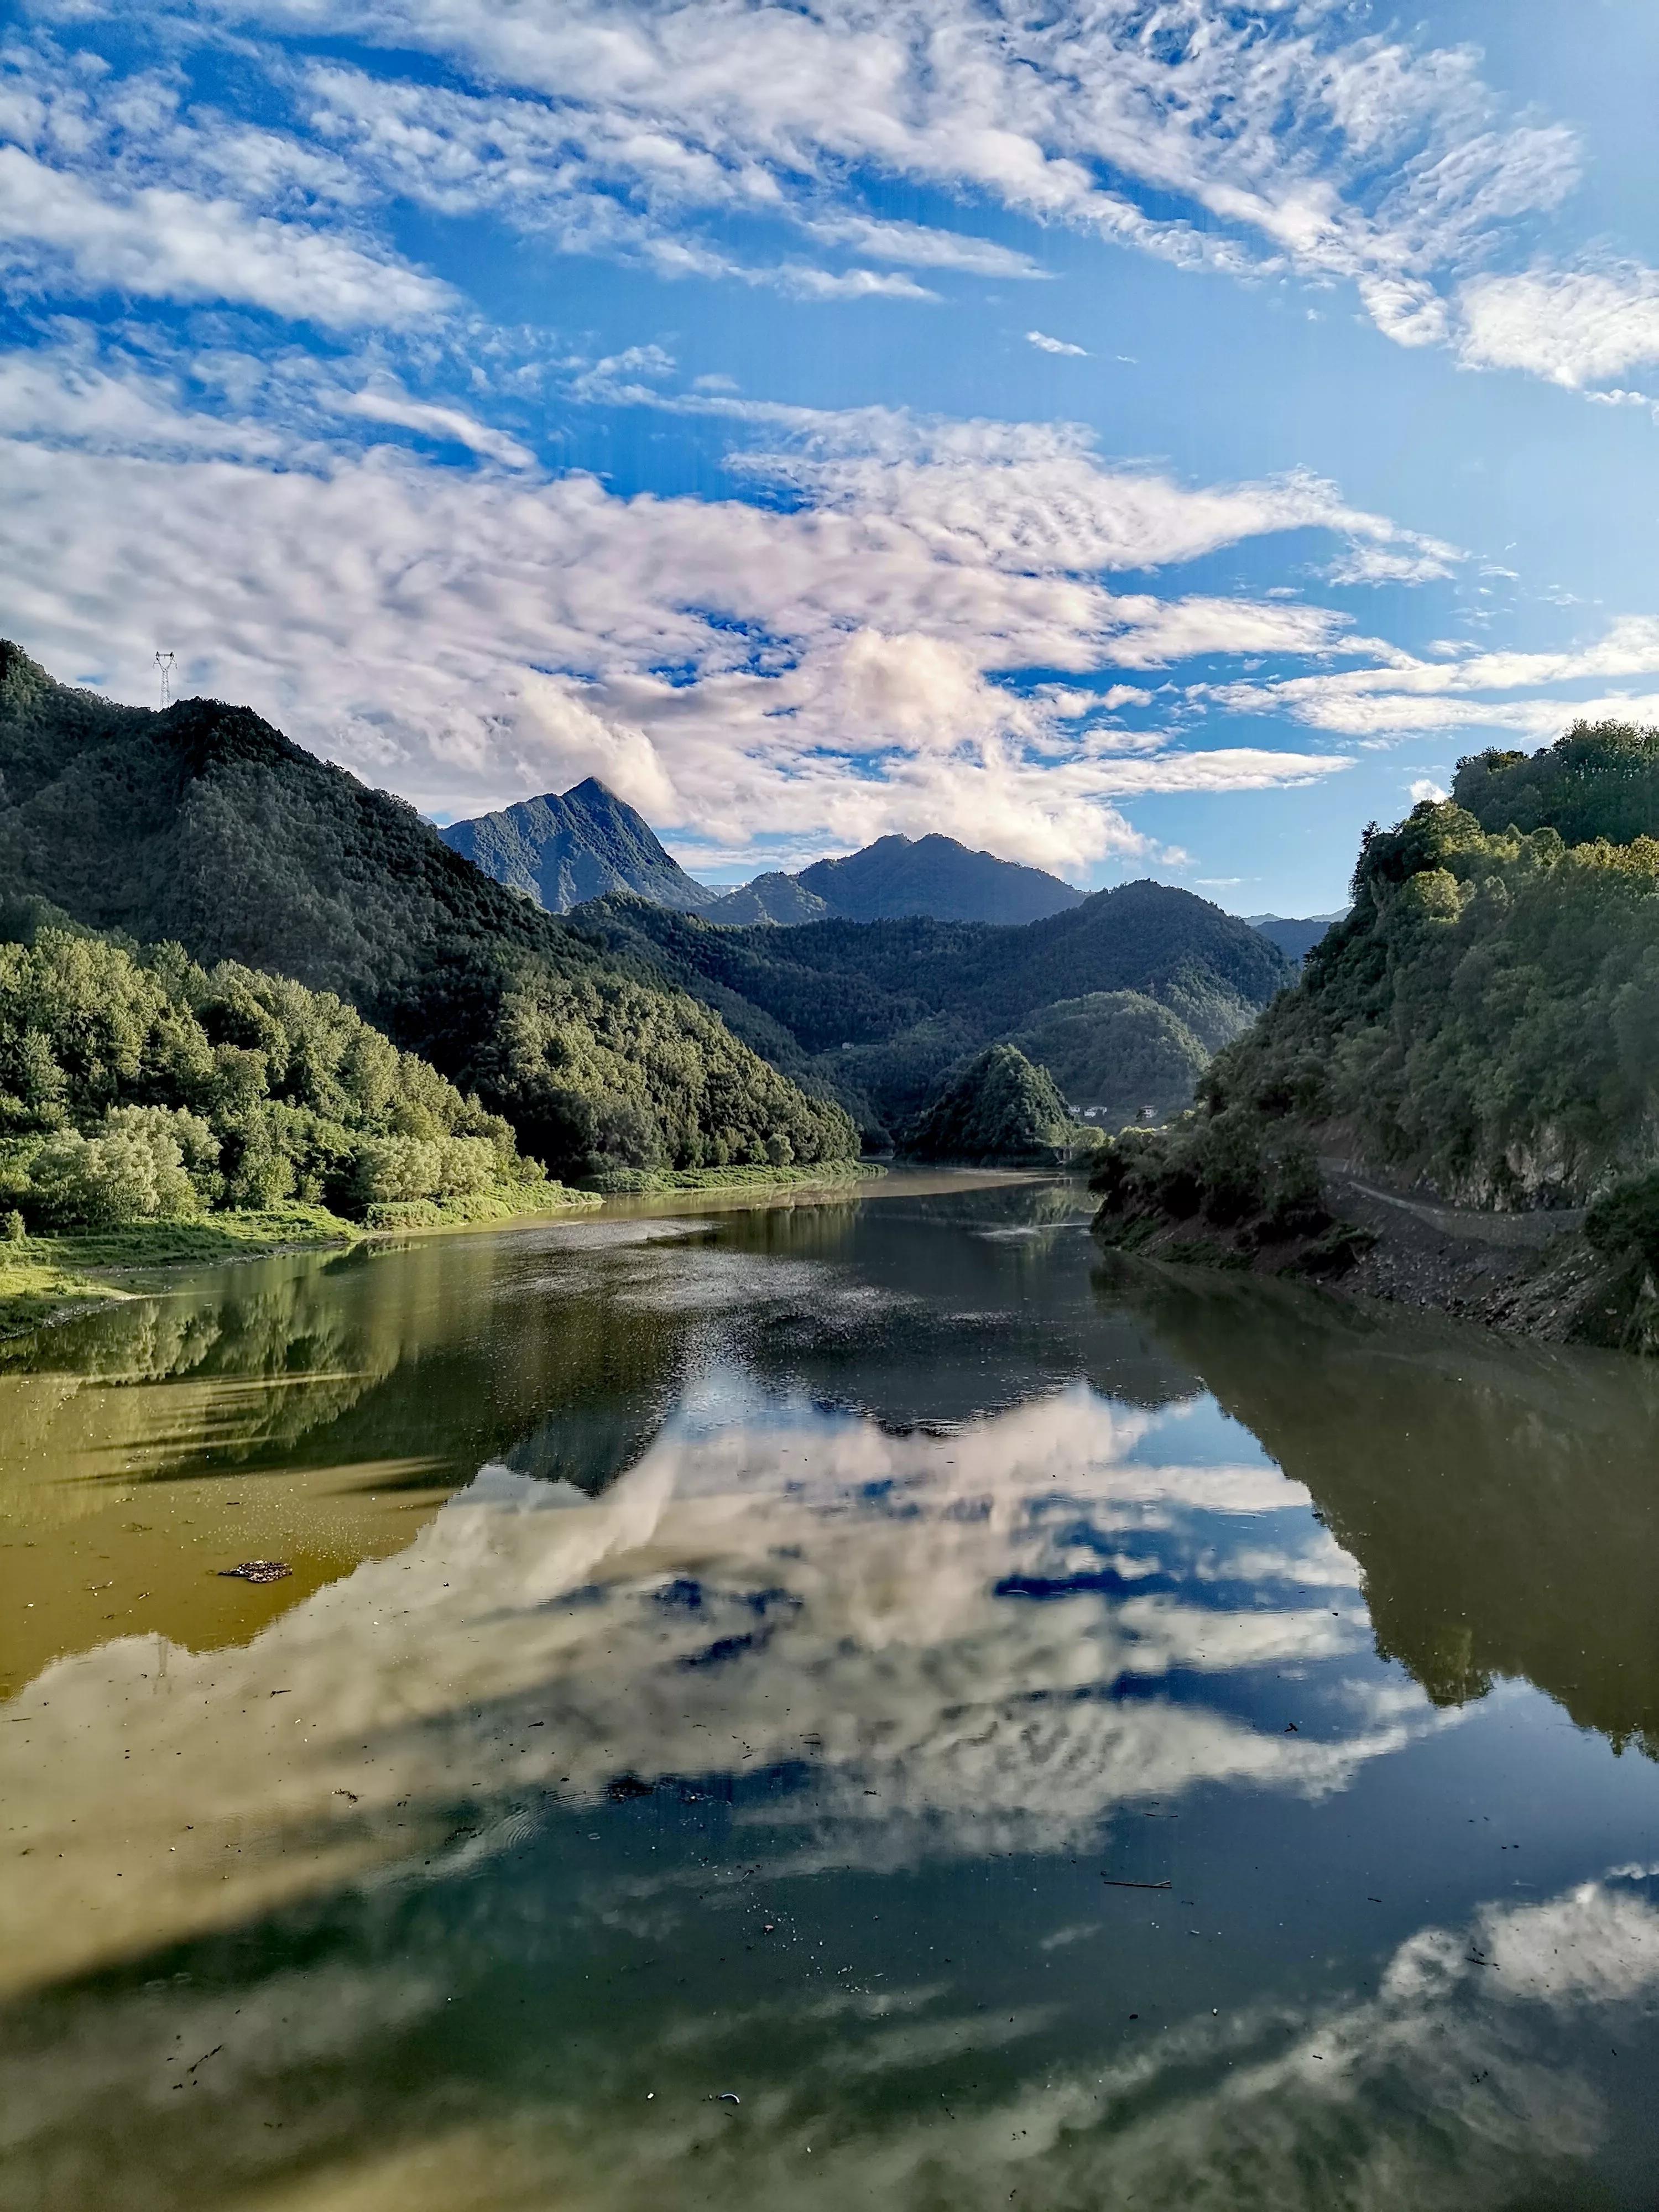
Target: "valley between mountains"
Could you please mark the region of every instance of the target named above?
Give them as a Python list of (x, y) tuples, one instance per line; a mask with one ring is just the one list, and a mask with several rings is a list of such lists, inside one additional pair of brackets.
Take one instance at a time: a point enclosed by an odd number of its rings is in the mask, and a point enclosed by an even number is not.
[[(1121, 1253), (1302, 1276), (1448, 1308), (1525, 1332), (1645, 1349), (1659, 1341), (1659, 732), (1581, 726), (1542, 755), (1487, 753), (1462, 763), (1453, 795), (1365, 837), (1345, 916), (1248, 922), (1171, 885), (1133, 882), (1091, 895), (941, 837), (896, 839), (733, 891), (696, 884), (635, 812), (596, 781), (441, 833), (405, 804), (312, 757), (246, 708), (196, 698), (151, 713), (61, 684), (12, 645), (0, 648), (0, 1273), (32, 1314), (64, 1289), (64, 1239), (94, 1239), (84, 1258), (196, 1256), (232, 1240), (307, 1239), (586, 1204), (604, 1191), (853, 1176), (871, 1155), (1041, 1167), (1093, 1164), (1102, 1236)], [(1538, 1232), (1488, 1234), (1480, 1224), (1520, 1216)]]

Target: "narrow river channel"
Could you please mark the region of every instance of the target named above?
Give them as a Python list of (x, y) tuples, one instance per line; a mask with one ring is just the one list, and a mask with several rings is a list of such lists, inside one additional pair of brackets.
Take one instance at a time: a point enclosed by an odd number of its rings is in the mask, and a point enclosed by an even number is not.
[[(240, 1267), (40, 1334), (0, 1361), (0, 2204), (8, 2212), (1480, 2212), (1653, 2206), (1659, 2103), (1659, 1376), (1638, 1362), (1513, 1347), (1476, 1330), (1105, 1259), (1071, 1186), (899, 1175), (862, 1188), (670, 1205)], [(227, 1571), (263, 1559), (290, 1571), (252, 1583)]]

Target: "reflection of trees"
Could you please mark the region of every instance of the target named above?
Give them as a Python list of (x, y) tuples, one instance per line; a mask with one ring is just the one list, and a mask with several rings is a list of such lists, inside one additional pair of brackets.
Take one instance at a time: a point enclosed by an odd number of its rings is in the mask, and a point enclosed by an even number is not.
[(1082, 1374), (1109, 1395), (1156, 1406), (1194, 1388), (1132, 1315), (1103, 1326), (1078, 1303), (1076, 1267), (1055, 1267), (1056, 1237), (1077, 1238), (1075, 1193), (1036, 1183), (865, 1204), (837, 1194), (708, 1215), (690, 1229), (671, 1221), (604, 1221), (542, 1241), (534, 1233), (416, 1242), (405, 1249), (277, 1260), (223, 1270), (192, 1294), (136, 1301), (40, 1334), (0, 1373), (0, 1417), (10, 1464), (33, 1469), (27, 1489), (10, 1486), (7, 1511), (61, 1519), (107, 1496), (108, 1482), (374, 1465), (380, 1491), (400, 1463), (424, 1486), (466, 1480), (488, 1460), (595, 1493), (636, 1460), (659, 1427), (695, 1344), (715, 1340), (768, 1382), (875, 1417), (890, 1428), (950, 1426), (1048, 1393)]
[(1228, 1412), (1247, 1425), (1290, 1476), (1308, 1486), (1336, 1539), (1361, 1562), (1380, 1651), (1405, 1663), (1439, 1704), (1460, 1704), (1501, 1676), (1524, 1676), (1559, 1701), (1577, 1723), (1659, 1756), (1659, 1504), (1652, 1474), (1659, 1435), (1659, 1374), (1613, 1356), (1516, 1347), (1476, 1329), (1394, 1315), (1383, 1317), (1276, 1287), (1112, 1262), (1096, 1278), (1102, 1299), (1143, 1313), (1168, 1351), (1190, 1362)]
[(422, 1485), (469, 1480), (478, 1466), (567, 1417), (586, 1424), (574, 1456), (528, 1441), (526, 1468), (599, 1486), (631, 1461), (653, 1432), (678, 1363), (686, 1327), (672, 1312), (628, 1309), (589, 1279), (526, 1290), (509, 1239), (429, 1242), (331, 1261), (282, 1261), (231, 1270), (200, 1296), (134, 1302), (41, 1334), (0, 1378), (0, 1417), (10, 1464), (31, 1470), (27, 1491), (10, 1486), (11, 1507), (35, 1517), (49, 1496), (54, 1517), (94, 1498), (82, 1477), (149, 1481), (233, 1469), (252, 1473), (403, 1462), (420, 1468)]

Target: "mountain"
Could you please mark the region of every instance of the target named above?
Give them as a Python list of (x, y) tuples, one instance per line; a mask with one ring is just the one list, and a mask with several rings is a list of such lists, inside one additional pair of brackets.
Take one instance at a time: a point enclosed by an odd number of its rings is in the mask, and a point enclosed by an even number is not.
[[(1484, 1237), (1477, 1216), (1588, 1209), (1582, 1246), (1562, 1260), (1566, 1276), (1529, 1278), (1526, 1326), (1659, 1344), (1652, 1273), (1659, 1261), (1659, 854), (1643, 788), (1659, 757), (1659, 733), (1580, 726), (1540, 757), (1490, 755), (1461, 764), (1455, 789), (1480, 806), (1424, 801), (1391, 830), (1368, 830), (1355, 872), (1353, 906), (1307, 958), (1301, 980), (1206, 1072), (1199, 1115), (1165, 1134), (1123, 1139), (1110, 1161), (1103, 1227), (1164, 1249), (1173, 1239), (1270, 1260), (1294, 1247), (1363, 1176), (1411, 1200), (1383, 1245), (1397, 1244), (1430, 1200), (1467, 1212), (1429, 1227), (1490, 1248), (1462, 1288), (1422, 1255), (1391, 1284), (1395, 1294), (1457, 1299), (1482, 1312), (1525, 1232)], [(1537, 826), (1510, 826), (1523, 810)]]
[(1007, 1041), (1051, 1075), (1073, 1108), (1091, 1113), (1108, 1128), (1133, 1121), (1149, 1108), (1158, 1120), (1188, 1105), (1211, 1054), (1191, 1028), (1171, 1009), (1141, 992), (1095, 993), (1048, 1005), (1010, 1034)]
[(438, 832), (445, 843), (489, 876), (533, 899), (550, 913), (563, 914), (584, 902), (620, 891), (643, 896), (667, 908), (688, 911), (706, 907), (716, 895), (689, 876), (669, 854), (642, 817), (593, 777), (562, 793), (548, 793), (480, 817), (451, 824)]
[(936, 1087), (905, 1138), (905, 1150), (915, 1158), (969, 1162), (984, 1164), (1054, 1160), (1077, 1133), (1051, 1077), (1009, 1044), (991, 1046)]
[(564, 1176), (614, 1164), (694, 1166), (839, 1158), (856, 1151), (856, 1133), (840, 1109), (802, 1091), (732, 1036), (711, 1009), (666, 985), (659, 970), (611, 956), (591, 933), (541, 911), (453, 853), (407, 804), (313, 757), (246, 708), (192, 698), (155, 714), (58, 684), (17, 647), (0, 641), (0, 884), (50, 899), (81, 924), (149, 943), (173, 939), (204, 965), (230, 959), (339, 995), (392, 1039), (509, 1121), (527, 1152)]
[(769, 874), (702, 908), (706, 919), (724, 924), (775, 923), (793, 926), (820, 919), (866, 921), (925, 915), (939, 920), (1012, 925), (1041, 919), (1080, 904), (1084, 895), (1051, 874), (964, 847), (951, 838), (934, 834), (915, 840), (889, 835), (852, 855), (816, 862), (793, 876)]
[(832, 911), (827, 901), (807, 888), (800, 878), (777, 871), (762, 875), (701, 908), (703, 919), (727, 926), (768, 924), (789, 927), (831, 918)]
[(1200, 1060), (1238, 1034), (1293, 974), (1280, 952), (1242, 921), (1188, 892), (1145, 881), (1097, 894), (1060, 913), (1019, 926), (951, 922), (925, 917), (865, 922), (828, 921), (788, 928), (721, 927), (629, 899), (603, 902), (583, 915), (613, 951), (654, 962), (659, 974), (716, 1006), (731, 1025), (780, 1066), (834, 1091), (873, 1135), (909, 1121), (929, 1089), (954, 1065), (1066, 1001), (1073, 1006), (1065, 1050), (1074, 1062), (1080, 1050), (1079, 1026), (1123, 1014), (1116, 1004), (1076, 1012), (1078, 1000), (1133, 992), (1165, 1009), (1195, 1042)]
[(1332, 925), (1343, 917), (1334, 913), (1311, 917), (1291, 918), (1270, 915), (1246, 917), (1247, 923), (1274, 944), (1291, 963), (1299, 964)]
[(1014, 924), (1044, 917), (1079, 903), (1084, 895), (1054, 877), (933, 834), (915, 841), (893, 834), (848, 856), (821, 860), (793, 875), (774, 871), (724, 895), (694, 880), (668, 854), (644, 818), (592, 777), (562, 794), (550, 793), (441, 829), (443, 842), (491, 877), (557, 915), (614, 894), (633, 895), (677, 912), (696, 912), (725, 926), (796, 925), (827, 919), (864, 921), (924, 915), (939, 919)]

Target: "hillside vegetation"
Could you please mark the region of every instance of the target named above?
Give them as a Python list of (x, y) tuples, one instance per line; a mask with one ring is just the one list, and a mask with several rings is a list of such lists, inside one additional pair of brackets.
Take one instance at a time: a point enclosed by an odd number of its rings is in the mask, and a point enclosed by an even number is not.
[(855, 1153), (856, 1130), (838, 1106), (804, 1092), (731, 1035), (714, 1012), (496, 883), (448, 848), (406, 804), (313, 758), (246, 709), (191, 699), (156, 714), (58, 685), (15, 647), (0, 643), (0, 881), (52, 900), (79, 923), (149, 944), (175, 942), (207, 969), (229, 960), (331, 993), (512, 1126), (524, 1151), (567, 1178), (612, 1169), (810, 1164)]
[[(1316, 1232), (1321, 1213), (1316, 1156), (1337, 1152), (1464, 1206), (1509, 1210), (1596, 1203), (1587, 1224), (1591, 1244), (1606, 1253), (1659, 1249), (1659, 842), (1651, 834), (1659, 732), (1581, 726), (1540, 757), (1490, 754), (1461, 764), (1453, 800), (1420, 805), (1394, 830), (1367, 832), (1353, 879), (1353, 908), (1309, 956), (1301, 981), (1207, 1069), (1196, 1111), (1167, 1134), (1123, 1139), (1106, 1175), (1107, 1218), (1123, 1229), (1183, 1222), (1249, 1243)], [(1528, 817), (1528, 828), (1503, 819), (1513, 809)]]
[[(1280, 952), (1244, 924), (1188, 892), (1143, 882), (1095, 895), (1065, 912), (1019, 927), (949, 922), (924, 918), (863, 923), (827, 921), (793, 928), (725, 928), (633, 901), (609, 900), (584, 915), (615, 951), (655, 961), (661, 975), (705, 998), (768, 1056), (840, 1096), (872, 1136), (908, 1124), (934, 1084), (992, 1041), (1025, 1036), (1043, 1010), (1057, 1010), (1047, 1035), (1071, 1073), (1100, 1075), (1102, 1099), (1071, 1091), (1073, 1104), (1121, 1103), (1138, 1111), (1152, 1043), (1147, 1018), (1118, 1002), (1129, 992), (1162, 1009), (1159, 1106), (1189, 1097), (1173, 1071), (1180, 1061), (1189, 1069), (1242, 1030), (1292, 973)], [(1109, 1033), (1095, 1047), (1085, 1034), (1095, 1019), (1112, 1028), (1137, 1071), (1133, 1080), (1111, 1073)]]
[(1009, 1044), (992, 1045), (937, 1088), (905, 1136), (905, 1151), (918, 1159), (991, 1164), (1048, 1164), (1065, 1159), (1085, 1133), (1074, 1125), (1050, 1076)]
[(36, 1233), (112, 1229), (145, 1221), (179, 1221), (221, 1209), (266, 1212), (290, 1200), (377, 1225), (437, 1218), (440, 1209), (505, 1212), (565, 1195), (520, 1156), (510, 1126), (465, 1097), (429, 1065), (395, 1048), (337, 998), (227, 962), (208, 972), (173, 945), (141, 957), (104, 937), (17, 916), (15, 904), (0, 950), (0, 1210)]
[(1570, 846), (1601, 839), (1623, 845), (1644, 836), (1659, 836), (1659, 730), (1613, 721), (1576, 725), (1554, 745), (1533, 754), (1493, 750), (1460, 762), (1451, 797), (1486, 830), (1553, 829)]
[(1092, 994), (1049, 1005), (1011, 1035), (1008, 1042), (1051, 1074), (1065, 1099), (1098, 1109), (1102, 1123), (1109, 1128), (1133, 1121), (1146, 1111), (1158, 1119), (1188, 1106), (1210, 1056), (1196, 1033), (1170, 1009), (1141, 993), (1123, 991)]

